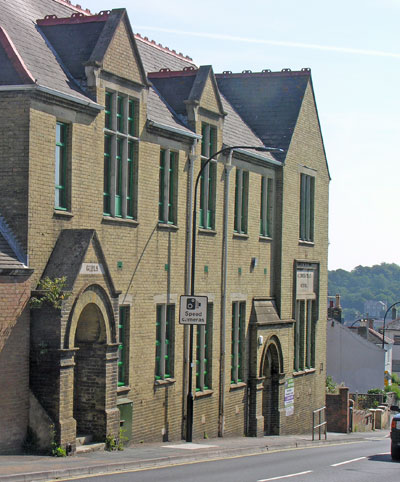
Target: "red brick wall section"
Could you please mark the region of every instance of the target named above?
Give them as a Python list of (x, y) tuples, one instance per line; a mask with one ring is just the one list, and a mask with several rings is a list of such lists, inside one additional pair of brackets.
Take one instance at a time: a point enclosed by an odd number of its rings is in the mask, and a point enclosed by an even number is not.
[(0, 276), (0, 454), (20, 452), (25, 437), (28, 423), (29, 403), (29, 309), (27, 304), (30, 294), (30, 281), (24, 276)]
[(327, 424), (328, 431), (342, 433), (349, 433), (349, 389), (345, 387), (341, 387), (339, 390), (339, 394), (326, 394)]

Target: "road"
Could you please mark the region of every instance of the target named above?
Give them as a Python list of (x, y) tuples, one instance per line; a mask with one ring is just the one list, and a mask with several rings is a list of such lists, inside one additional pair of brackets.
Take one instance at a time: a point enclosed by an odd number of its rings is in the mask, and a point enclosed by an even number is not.
[(346, 443), (334, 445), (321, 445), (310, 448), (303, 448), (283, 450), (260, 455), (244, 456), (221, 459), (204, 462), (197, 462), (158, 468), (125, 472), (119, 472), (107, 475), (67, 479), (83, 482), (213, 482), (266, 482), (278, 480), (296, 482), (335, 482), (339, 481), (348, 482), (379, 482), (383, 480), (393, 482), (400, 480), (400, 463), (392, 462), (390, 454), (390, 439), (375, 438), (371, 433), (371, 437), (362, 442)]

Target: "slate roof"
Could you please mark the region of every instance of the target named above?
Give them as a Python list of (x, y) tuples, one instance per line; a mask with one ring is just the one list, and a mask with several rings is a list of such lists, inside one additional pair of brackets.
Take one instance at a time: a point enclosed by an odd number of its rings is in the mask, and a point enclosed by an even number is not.
[(263, 142), (267, 146), (279, 147), (287, 151), (292, 137), (307, 86), (311, 78), (309, 68), (301, 71), (292, 71), (251, 73), (234, 74), (230, 73), (216, 74), (217, 83), (222, 93), (233, 106), (243, 119)]
[(25, 263), (26, 261), (25, 256), (4, 218), (0, 214), (0, 272), (11, 270), (25, 271), (28, 269)]
[(3, 270), (18, 269), (22, 269), (26, 268), (24, 264), (18, 260), (16, 255), (6, 240), (0, 232), (0, 272)]
[(177, 71), (182, 70), (186, 67), (197, 67), (189, 57), (183, 57), (183, 54), (179, 54), (153, 41), (149, 41), (148, 37), (143, 37), (139, 34), (135, 34), (135, 37), (139, 52), (145, 69), (147, 73), (152, 72), (157, 72), (161, 69), (168, 68), (172, 71)]
[(183, 120), (179, 119), (177, 115), (168, 105), (162, 98), (160, 94), (153, 88), (150, 88), (148, 97), (147, 112), (147, 118), (151, 121), (159, 123), (165, 126), (178, 129), (184, 133), (191, 135), (194, 133), (186, 124)]
[(40, 29), (44, 34), (54, 48), (66, 67), (75, 79), (85, 79), (85, 71), (84, 64), (88, 61), (105, 26), (105, 19), (101, 21), (95, 21), (88, 23), (67, 24), (65, 23), (51, 25), (40, 25)]
[[(76, 13), (76, 9), (54, 0), (32, 0), (0, 0), (0, 25), (10, 38), (13, 47), (20, 56), (27, 71), (40, 86), (46, 87), (74, 97), (80, 100), (89, 100), (88, 94), (74, 81), (56, 57), (49, 43), (36, 24), (36, 19), (42, 19), (47, 15), (55, 15), (59, 17), (69, 17), (72, 13)], [(9, 68), (4, 72), (2, 67), (0, 71), (0, 83), (6, 84), (6, 77), (10, 78)], [(4, 42), (0, 42), (0, 50), (4, 56), (4, 51), (7, 47)], [(17, 79), (15, 77), (11, 79), (14, 85)], [(28, 84), (26, 81), (18, 84)]]
[(192, 88), (196, 77), (197, 71), (182, 71), (172, 72), (149, 73), (148, 75), (149, 79), (174, 111), (178, 114), (186, 115), (187, 111), (184, 101), (189, 99)]

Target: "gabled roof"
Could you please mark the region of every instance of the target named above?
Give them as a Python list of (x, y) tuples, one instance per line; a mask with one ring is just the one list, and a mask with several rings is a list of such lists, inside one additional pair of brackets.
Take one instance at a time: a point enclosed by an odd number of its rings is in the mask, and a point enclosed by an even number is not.
[(296, 124), (306, 89), (311, 77), (310, 69), (302, 69), (302, 71), (292, 71), (285, 69), (281, 72), (275, 72), (265, 71), (258, 73), (245, 72), (240, 74), (234, 74), (227, 72), (216, 74), (217, 83), (222, 93), (234, 107), (244, 120), (264, 143), (264, 145), (282, 148), (287, 152)]
[(189, 99), (198, 70), (192, 67), (186, 67), (182, 70), (178, 71), (170, 71), (168, 68), (162, 69), (158, 72), (154, 72), (148, 73), (148, 78), (176, 113), (182, 115), (186, 115), (187, 113), (185, 101)]
[(113, 295), (117, 295), (121, 292), (116, 291), (107, 263), (95, 230), (93, 229), (66, 229), (61, 231), (49, 259), (43, 274), (42, 278), (48, 277), (52, 279), (59, 277), (66, 277), (66, 282), (65, 289), (71, 292), (79, 274), (87, 252), (91, 243), (95, 244), (99, 257), (99, 261), (102, 265)]
[(207, 65), (197, 69), (192, 66), (186, 67), (182, 70), (178, 71), (172, 71), (166, 67), (157, 72), (152, 72), (148, 73), (148, 77), (153, 84), (176, 113), (183, 115), (187, 114), (186, 105), (188, 103), (199, 104), (207, 81), (210, 78), (215, 91), (215, 95), (220, 115), (224, 114), (220, 95), (211, 66)]
[(139, 68), (142, 83), (146, 84), (146, 76), (131, 28), (125, 9), (115, 9), (111, 11), (103, 11), (96, 15), (87, 16), (80, 13), (74, 13), (71, 17), (61, 18), (54, 16), (47, 16), (43, 19), (36, 21), (39, 27), (65, 66), (75, 79), (85, 79), (85, 64), (102, 65), (104, 57), (121, 22), (125, 22), (128, 32), (128, 38)]

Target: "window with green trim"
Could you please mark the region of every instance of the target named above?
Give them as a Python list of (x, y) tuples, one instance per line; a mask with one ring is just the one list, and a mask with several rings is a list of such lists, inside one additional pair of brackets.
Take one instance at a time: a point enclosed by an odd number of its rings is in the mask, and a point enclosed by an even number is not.
[(213, 315), (213, 304), (208, 302), (207, 309), (207, 321), (205, 326), (201, 325), (197, 326), (196, 349), (196, 391), (204, 391), (212, 388), (211, 374), (212, 366), (212, 337)]
[[(216, 188), (217, 164), (217, 160), (211, 160), (206, 166), (203, 171), (201, 176), (200, 195), (200, 209), (199, 224), (201, 228), (208, 229), (215, 229)], [(217, 149), (217, 128), (206, 123), (202, 123), (202, 143), (201, 147), (202, 163), (202, 167), (207, 160)]]
[(300, 204), (299, 237), (301, 241), (314, 242), (314, 201), (315, 179), (312, 175), (300, 174)]
[(54, 207), (58, 210), (67, 210), (68, 206), (68, 131), (68, 127), (65, 123), (57, 122), (56, 125), (56, 135), (55, 158), (55, 202)]
[(118, 359), (118, 386), (124, 386), (129, 384), (128, 379), (129, 350), (129, 306), (121, 306), (119, 309), (119, 326), (118, 324), (119, 332)]
[(236, 175), (235, 198), (234, 228), (235, 232), (243, 234), (247, 234), (248, 226), (248, 200), (249, 178), (249, 172), (239, 168), (236, 168)]
[(105, 95), (105, 115), (104, 168), (103, 207), (103, 215), (121, 218), (136, 219), (137, 215), (137, 171), (138, 129), (137, 123), (138, 113), (137, 101), (128, 97), (108, 90)]
[(166, 224), (177, 224), (177, 160), (178, 154), (168, 149), (161, 149), (160, 153), (159, 176), (159, 222)]
[(299, 371), (316, 367), (315, 366), (315, 308), (316, 304), (315, 300), (309, 299), (298, 299), (296, 302), (296, 307), (295, 318), (296, 322), (295, 327), (294, 363), (294, 370)]
[(232, 327), (231, 350), (231, 384), (236, 384), (244, 381), (244, 359), (245, 343), (244, 345), (245, 329), (246, 303), (243, 301), (237, 301), (232, 303)]
[(156, 308), (156, 336), (155, 365), (155, 380), (161, 380), (167, 379), (173, 377), (173, 335), (175, 315), (175, 305), (159, 304)]
[(273, 193), (273, 179), (265, 176), (261, 176), (261, 188), (260, 211), (260, 235), (266, 237), (272, 237), (272, 225)]

